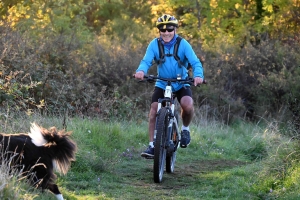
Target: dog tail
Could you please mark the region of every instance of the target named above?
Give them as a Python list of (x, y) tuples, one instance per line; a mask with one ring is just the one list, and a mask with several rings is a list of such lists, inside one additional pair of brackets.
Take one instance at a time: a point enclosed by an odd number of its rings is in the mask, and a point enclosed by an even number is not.
[(47, 149), (47, 153), (50, 154), (53, 159), (53, 162), (54, 166), (59, 173), (66, 174), (70, 167), (71, 163), (71, 161), (75, 161), (75, 154), (77, 150), (77, 146), (75, 142), (70, 138), (71, 132), (66, 132), (63, 130), (59, 131), (54, 127), (52, 127), (48, 130), (42, 127), (41, 127), (34, 123), (32, 123), (32, 125), (30, 129), (32, 131), (28, 134), (31, 138), (33, 143), (37, 146), (43, 146)]

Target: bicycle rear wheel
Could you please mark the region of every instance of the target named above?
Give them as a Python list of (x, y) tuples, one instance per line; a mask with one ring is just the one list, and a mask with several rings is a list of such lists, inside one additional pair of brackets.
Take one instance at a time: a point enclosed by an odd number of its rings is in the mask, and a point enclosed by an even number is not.
[(169, 121), (168, 114), (168, 109), (164, 107), (162, 107), (159, 112), (157, 117), (156, 130), (156, 136), (154, 152), (154, 168), (153, 166), (154, 172), (154, 181), (155, 183), (159, 183), (162, 181), (164, 170), (166, 158), (166, 150), (165, 146), (167, 134), (167, 130)]

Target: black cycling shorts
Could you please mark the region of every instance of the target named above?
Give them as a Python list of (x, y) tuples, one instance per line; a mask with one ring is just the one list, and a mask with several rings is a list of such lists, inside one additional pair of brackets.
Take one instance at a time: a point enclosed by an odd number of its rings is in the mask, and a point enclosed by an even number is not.
[[(183, 87), (179, 90), (173, 93), (177, 99), (180, 104), (181, 97), (182, 98), (184, 96), (188, 96), (192, 97), (192, 92), (190, 88), (190, 87), (185, 86), (187, 87)], [(160, 98), (164, 98), (164, 90), (158, 87), (155, 87), (152, 95), (152, 99), (151, 103), (156, 102), (158, 102), (159, 97)]]

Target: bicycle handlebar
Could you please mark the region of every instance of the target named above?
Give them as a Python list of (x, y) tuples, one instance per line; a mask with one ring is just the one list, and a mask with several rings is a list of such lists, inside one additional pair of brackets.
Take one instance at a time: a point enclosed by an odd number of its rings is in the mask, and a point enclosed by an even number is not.
[[(149, 82), (151, 83), (155, 81), (156, 80), (160, 80), (168, 82), (179, 82), (183, 84), (186, 84), (193, 85), (194, 81), (194, 78), (180, 79), (168, 78), (164, 78), (152, 75), (144, 75), (145, 80), (141, 80), (138, 82)], [(207, 84), (207, 81), (205, 80), (203, 80), (202, 84)]]

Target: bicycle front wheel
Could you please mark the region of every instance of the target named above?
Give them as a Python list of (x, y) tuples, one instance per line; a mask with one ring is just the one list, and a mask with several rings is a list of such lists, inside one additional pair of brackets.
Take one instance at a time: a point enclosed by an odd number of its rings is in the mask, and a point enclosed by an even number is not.
[[(166, 171), (169, 173), (173, 173), (174, 171), (176, 159), (176, 155), (177, 151), (176, 151), (179, 144), (179, 133), (178, 133), (176, 128), (176, 124), (177, 123), (173, 122), (171, 132), (171, 138), (173, 142), (174, 148), (173, 147), (173, 152), (168, 152), (166, 158)], [(176, 120), (178, 123), (178, 113), (175, 113)]]
[(159, 183), (162, 181), (166, 157), (166, 149), (165, 147), (167, 135), (167, 130), (169, 121), (168, 112), (169, 112), (167, 108), (163, 107), (162, 107), (159, 112), (157, 117), (156, 124), (156, 136), (154, 152), (154, 181), (155, 183)]

